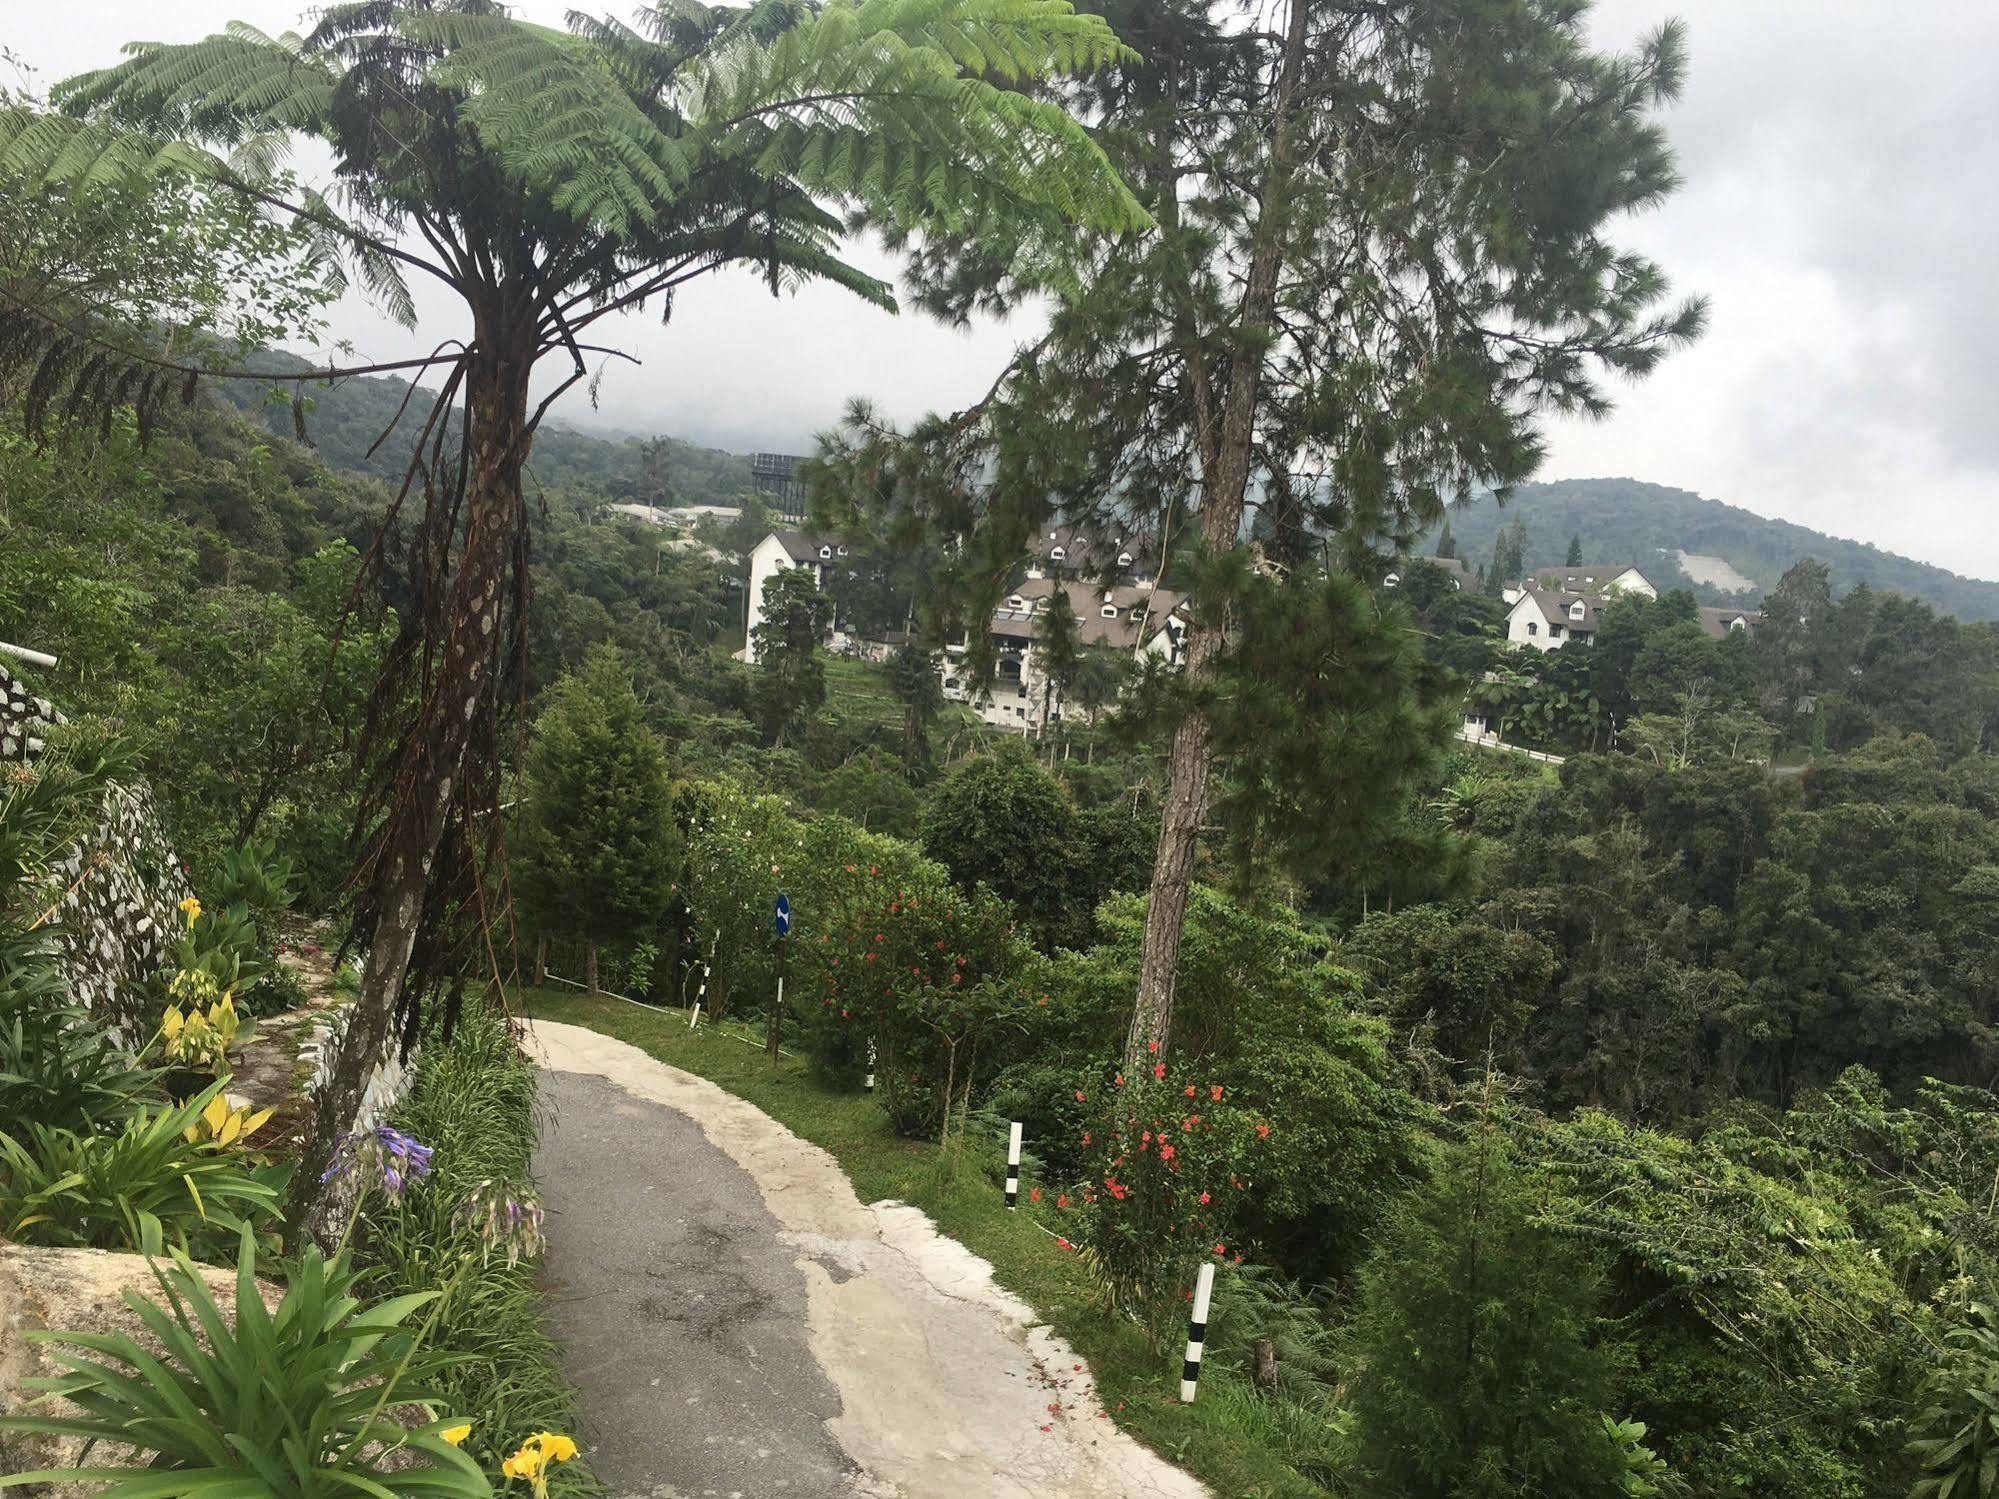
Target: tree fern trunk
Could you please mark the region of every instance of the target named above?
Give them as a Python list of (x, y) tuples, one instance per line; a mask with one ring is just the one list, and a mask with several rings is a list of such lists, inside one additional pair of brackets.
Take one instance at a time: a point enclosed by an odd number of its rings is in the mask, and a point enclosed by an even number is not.
[(381, 844), (366, 887), (375, 917), (361, 987), (325, 1084), (313, 1100), (314, 1118), (293, 1186), (292, 1223), (308, 1224), (319, 1200), (320, 1177), (362, 1106), (369, 1082), (392, 1042), (393, 1022), (425, 911), (433, 865), (454, 799), (463, 792), (467, 753), (482, 712), (490, 712), (509, 566), (523, 512), (521, 476), (528, 446), (527, 403), (533, 325), (498, 331), (483, 317), (466, 377), (468, 430), (462, 532), (445, 604), (445, 625), (417, 719), (396, 748), (395, 781)]

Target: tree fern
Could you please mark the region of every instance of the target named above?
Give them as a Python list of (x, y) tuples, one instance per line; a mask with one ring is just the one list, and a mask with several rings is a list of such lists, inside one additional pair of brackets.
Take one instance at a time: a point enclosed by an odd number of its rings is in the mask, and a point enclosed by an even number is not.
[[(230, 199), (289, 236), (292, 254), (331, 291), (358, 285), (397, 321), (415, 323), (414, 277), (436, 281), (461, 299), (474, 334), (421, 361), (444, 376), (394, 507), (415, 487), (424, 495), (417, 596), (362, 747), (387, 765), (364, 814), (357, 925), (368, 974), (300, 1180), (310, 1181), (386, 1041), (412, 966), (421, 990), (494, 946), (466, 937), (479, 924), (493, 817), (498, 715), (525, 636), (523, 464), (548, 403), (588, 375), (594, 325), (732, 263), (755, 264), (774, 290), (820, 280), (893, 307), (893, 289), (843, 258), (846, 216), (868, 217), (902, 235), (985, 235), (1022, 276), (1053, 279), (1084, 252), (1076, 231), (1139, 232), (1150, 221), (1083, 126), (1034, 89), (1130, 56), (1104, 21), (1061, 0), (760, 0), (738, 7), (663, 0), (622, 21), (571, 16), (565, 31), (525, 23), (491, 0), (356, 0), (327, 7), (305, 35), (270, 36), (244, 25), (186, 45), (135, 44), (121, 62), (58, 87), (55, 111), (0, 110), (0, 181), (62, 193), (157, 192), (170, 177)], [(0, 284), (0, 354), (31, 367), (30, 421), (190, 390), (210, 364), (107, 341), (102, 324), (8, 301)], [(312, 190), (284, 175), (291, 143), (303, 136), (331, 147), (339, 191)], [(545, 353), (567, 366), (553, 395), (530, 407), (529, 375)]]

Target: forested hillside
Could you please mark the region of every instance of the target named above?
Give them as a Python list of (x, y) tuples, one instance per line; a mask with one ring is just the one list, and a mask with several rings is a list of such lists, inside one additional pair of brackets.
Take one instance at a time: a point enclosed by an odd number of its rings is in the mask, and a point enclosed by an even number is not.
[[(1969, 578), (1862, 543), (1842, 539), (1673, 488), (1625, 478), (1567, 480), (1521, 485), (1503, 508), (1486, 498), (1448, 517), (1457, 555), (1471, 568), (1489, 565), (1499, 531), (1516, 522), (1525, 527), (1524, 564), (1528, 569), (1565, 563), (1572, 538), (1580, 538), (1584, 560), (1635, 563), (1664, 586), (1691, 586), (1703, 603), (1740, 604), (1760, 599), (1794, 563), (1810, 555), (1828, 564), (1837, 594), (1861, 584), (1918, 598), (1965, 621), (1999, 619), (1999, 582)], [(1754, 584), (1753, 590), (1733, 592), (1687, 577), (1677, 569), (1677, 552), (1721, 559)], [(1434, 552), (1439, 532), (1432, 529), (1416, 550)]]
[[(588, 482), (615, 497), (662, 505), (728, 503), (750, 484), (748, 458), (667, 437), (617, 439), (581, 432), (557, 423), (543, 426), (536, 438), (531, 472), (542, 486)], [(305, 436), (331, 467), (399, 480), (408, 458), (408, 446), (427, 406), (421, 397), (411, 403), (399, 430), (370, 453), (403, 408), (410, 384), (392, 375), (348, 378), (331, 387), (313, 387), (306, 399)], [(288, 391), (274, 400), (269, 386), (246, 380), (218, 381), (213, 388), (226, 401), (256, 417), (270, 432), (289, 438), (296, 432)], [(253, 357), (249, 366), (278, 373), (297, 372), (309, 367), (305, 359), (273, 350)]]

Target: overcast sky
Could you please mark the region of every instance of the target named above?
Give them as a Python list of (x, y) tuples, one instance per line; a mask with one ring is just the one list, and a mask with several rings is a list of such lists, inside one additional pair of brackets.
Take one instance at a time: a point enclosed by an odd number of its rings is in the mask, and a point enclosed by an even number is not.
[[(1690, 25), (1692, 68), (1686, 95), (1669, 119), (1687, 185), (1668, 205), (1622, 227), (1622, 240), (1662, 261), (1680, 290), (1705, 292), (1714, 304), (1710, 333), (1644, 384), (1624, 389), (1610, 421), (1556, 426), (1544, 477), (1627, 476), (1671, 485), (1984, 577), (1999, 575), (1999, 422), (1985, 368), (1999, 346), (1999, 278), (1993, 271), (1999, 195), (1999, 4), (1975, 0), (1598, 0), (1595, 27), (1603, 45), (1623, 45), (1670, 14)], [(1023, 331), (998, 324), (958, 333), (911, 314), (890, 317), (826, 289), (775, 301), (746, 275), (694, 283), (666, 326), (634, 321), (621, 337), (645, 362), (608, 371), (596, 414), (579, 391), (560, 412), (576, 424), (609, 423), (732, 447), (798, 450), (857, 393), (902, 419), (969, 401), (986, 388)], [(123, 39), (191, 40), (237, 18), (271, 31), (298, 24), (300, 0), (84, 0), (59, 5), (0, 0), (0, 40), (38, 69), (42, 83), (113, 60)], [(357, 307), (341, 309), (335, 330), (378, 358), (409, 352), (412, 341)], [(558, 20), (570, 0), (529, 0), (518, 8), (535, 19)], [(449, 326), (450, 308), (430, 306), (425, 329)]]

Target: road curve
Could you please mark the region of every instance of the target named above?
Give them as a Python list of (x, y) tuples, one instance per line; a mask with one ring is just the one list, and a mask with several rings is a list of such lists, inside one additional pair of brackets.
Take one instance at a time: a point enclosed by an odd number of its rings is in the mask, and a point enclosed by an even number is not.
[(660, 1499), (871, 1496), (875, 1499), (1201, 1499), (1206, 1490), (1104, 1420), (1083, 1362), (1022, 1303), (993, 1284), (990, 1267), (905, 1204), (861, 1204), (833, 1158), (721, 1088), (585, 1028), (537, 1021), (529, 1047), (544, 1070), (545, 1123), (535, 1163), (548, 1206), (547, 1313), (581, 1397), (581, 1437), (615, 1494)]

